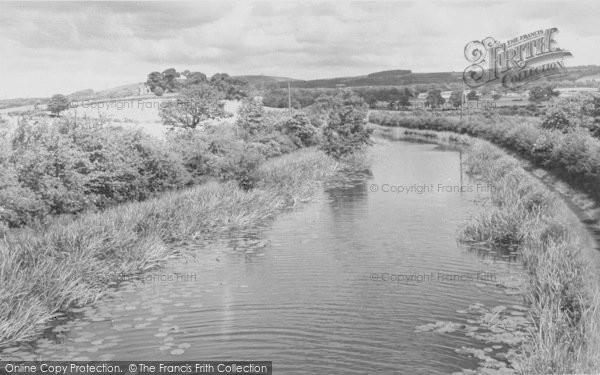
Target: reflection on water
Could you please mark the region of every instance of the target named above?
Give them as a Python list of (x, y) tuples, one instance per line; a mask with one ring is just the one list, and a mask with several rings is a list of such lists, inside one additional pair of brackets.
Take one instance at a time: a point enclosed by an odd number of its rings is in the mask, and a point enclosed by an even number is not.
[[(428, 144), (379, 141), (372, 151), (372, 174), (368, 179), (323, 189), (315, 201), (296, 211), (283, 214), (269, 227), (236, 234), (193, 249), (199, 254), (194, 262), (175, 262), (157, 274), (195, 276), (164, 281), (126, 283), (112, 295), (88, 308), (81, 309), (76, 318), (66, 319), (52, 329), (54, 335), (6, 354), (14, 358), (37, 356), (50, 359), (148, 359), (231, 360), (272, 360), (277, 374), (361, 374), (370, 373), (445, 374), (465, 368), (475, 368), (478, 362), (469, 351), (456, 352), (463, 347), (485, 348), (475, 336), (488, 337), (472, 327), (474, 313), (489, 311), (498, 305), (512, 306), (520, 303), (521, 297), (495, 285), (518, 269), (501, 258), (491, 264), (456, 242), (457, 225), (481, 208), (474, 203), (482, 195), (475, 192), (439, 192), (437, 187), (476, 183), (461, 176), (460, 152)], [(431, 185), (437, 188), (427, 193), (392, 193), (373, 189), (387, 184), (396, 186)], [(506, 350), (507, 344), (487, 349), (494, 351)]]

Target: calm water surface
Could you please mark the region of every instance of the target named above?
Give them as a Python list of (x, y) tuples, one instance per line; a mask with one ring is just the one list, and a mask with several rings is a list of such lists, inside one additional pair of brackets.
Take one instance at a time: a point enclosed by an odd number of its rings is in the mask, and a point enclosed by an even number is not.
[[(372, 151), (372, 176), (347, 186), (323, 188), (315, 200), (299, 209), (282, 214), (268, 227), (234, 235), (211, 244), (198, 244), (194, 250), (198, 255), (195, 260), (173, 262), (166, 268), (149, 275), (145, 281), (125, 282), (113, 293), (92, 306), (77, 310), (48, 331), (47, 336), (30, 346), (11, 349), (2, 355), (17, 358), (104, 360), (110, 359), (229, 360), (272, 360), (276, 374), (447, 374), (465, 368), (476, 368), (477, 360), (454, 351), (461, 346), (483, 348), (482, 344), (467, 336), (461, 330), (446, 333), (418, 332), (416, 326), (439, 321), (466, 323), (470, 316), (456, 312), (478, 302), (490, 307), (501, 305), (511, 306), (522, 302), (519, 295), (497, 286), (498, 280), (519, 271), (519, 267), (498, 259), (485, 259), (456, 242), (457, 227), (467, 218), (482, 209), (477, 200), (486, 197), (486, 193), (437, 191), (439, 186), (467, 185), (476, 191), (477, 183), (460, 174), (460, 153), (440, 146), (379, 139)], [(393, 186), (427, 185), (431, 191), (402, 193), (384, 192)]]

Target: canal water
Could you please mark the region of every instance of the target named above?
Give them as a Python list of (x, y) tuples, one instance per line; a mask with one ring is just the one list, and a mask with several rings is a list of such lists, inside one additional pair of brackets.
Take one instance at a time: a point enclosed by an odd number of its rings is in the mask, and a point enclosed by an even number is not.
[(522, 298), (513, 282), (523, 270), (506, 255), (471, 250), (456, 241), (458, 228), (467, 219), (485, 209), (486, 187), (468, 178), (461, 170), (461, 152), (443, 146), (378, 138), (370, 152), (371, 174), (354, 182), (323, 187), (314, 200), (294, 210), (280, 214), (273, 223), (211, 242), (192, 245), (188, 253), (196, 255), (171, 262), (166, 268), (120, 284), (118, 288), (94, 304), (59, 318), (42, 339), (1, 352), (4, 359), (122, 360), (272, 360), (275, 374), (447, 374), (477, 367), (483, 353), (499, 359), (510, 349), (510, 339), (493, 345), (480, 340), (489, 333), (479, 315), (491, 312), (522, 316)]

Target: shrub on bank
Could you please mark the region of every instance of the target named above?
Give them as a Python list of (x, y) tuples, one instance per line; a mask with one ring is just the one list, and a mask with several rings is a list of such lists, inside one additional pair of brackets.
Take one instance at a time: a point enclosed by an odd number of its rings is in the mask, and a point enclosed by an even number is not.
[(339, 159), (359, 151), (371, 144), (370, 136), (372, 132), (372, 129), (367, 128), (367, 106), (363, 99), (357, 96), (350, 91), (342, 91), (334, 96), (323, 96), (317, 99), (317, 111), (321, 111), (325, 120), (322, 130), (321, 149), (330, 155)]
[(185, 186), (190, 180), (177, 155), (169, 152), (165, 144), (155, 140), (141, 132), (113, 127), (107, 127), (98, 122), (81, 120), (76, 124), (68, 119), (53, 122), (39, 121), (21, 121), (10, 138), (5, 142), (0, 160), (6, 183), (0, 186), (0, 199), (1, 205), (0, 220), (7, 226), (14, 227), (42, 220), (48, 215), (74, 214), (90, 208), (101, 208), (124, 201), (145, 199), (157, 192)]
[(296, 113), (283, 124), (284, 131), (292, 140), (297, 147), (306, 147), (314, 145), (318, 142), (317, 137), (317, 129), (313, 125), (308, 117), (303, 113)]

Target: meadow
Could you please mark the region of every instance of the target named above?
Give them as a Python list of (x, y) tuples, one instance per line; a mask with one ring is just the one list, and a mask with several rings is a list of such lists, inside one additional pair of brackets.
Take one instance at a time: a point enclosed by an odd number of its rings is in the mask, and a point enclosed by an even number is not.
[[(84, 101), (74, 103), (70, 109), (65, 112), (65, 115), (73, 118), (77, 117), (85, 119), (101, 119), (106, 123), (110, 125), (119, 125), (141, 130), (155, 137), (163, 138), (168, 128), (163, 125), (159, 112), (161, 107), (174, 99), (173, 96), (168, 96), (161, 97), (141, 97), (131, 98), (109, 99), (101, 101)], [(219, 120), (234, 124), (241, 101), (234, 100), (224, 100), (224, 108), (227, 113), (231, 114), (231, 118)]]

